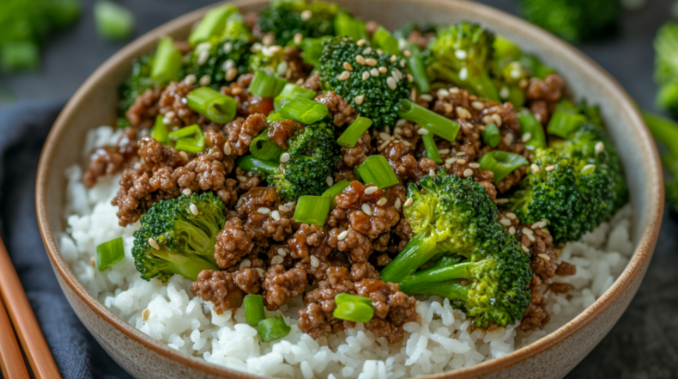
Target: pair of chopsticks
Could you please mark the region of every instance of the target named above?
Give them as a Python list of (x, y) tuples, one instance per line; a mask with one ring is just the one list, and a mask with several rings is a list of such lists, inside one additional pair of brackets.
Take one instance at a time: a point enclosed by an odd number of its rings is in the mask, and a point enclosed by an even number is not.
[[(37, 379), (61, 379), (60, 374), (31, 308), (18, 276), (10, 259), (4, 244), (0, 238), (0, 366), (5, 379), (30, 379), (23, 355), (28, 361), (33, 376)], [(17, 336), (23, 350), (23, 354), (17, 342)]]

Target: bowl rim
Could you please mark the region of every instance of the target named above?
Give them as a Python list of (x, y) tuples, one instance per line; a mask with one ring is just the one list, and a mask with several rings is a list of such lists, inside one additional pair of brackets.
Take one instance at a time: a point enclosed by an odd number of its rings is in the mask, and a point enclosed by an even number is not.
[[(622, 87), (610, 74), (582, 52), (551, 34), (519, 18), (489, 6), (475, 2), (436, 0), (402, 0), (430, 6), (450, 7), (482, 14), (485, 22), (500, 21), (529, 33), (534, 41), (555, 46), (564, 54), (580, 62), (579, 70), (595, 74), (599, 79), (599, 84), (623, 106), (621, 110), (630, 121), (646, 166), (652, 170), (649, 176), (652, 181), (646, 185), (657, 190), (649, 192), (647, 221), (632, 257), (624, 270), (610, 288), (590, 306), (557, 330), (524, 347), (516, 350), (504, 356), (454, 371), (446, 371), (426, 376), (440, 378), (470, 378), (495, 372), (515, 365), (555, 346), (586, 326), (599, 316), (626, 291), (637, 276), (641, 275), (651, 257), (658, 238), (663, 213), (664, 193), (661, 166), (656, 146), (640, 114), (630, 97)], [(226, 367), (220, 366), (175, 350), (160, 342), (152, 339), (116, 315), (91, 295), (77, 279), (61, 256), (49, 219), (46, 205), (50, 164), (58, 150), (57, 142), (66, 130), (78, 104), (106, 73), (121, 62), (138, 55), (145, 45), (189, 23), (196, 22), (207, 10), (219, 4), (212, 4), (176, 18), (152, 30), (131, 42), (108, 59), (85, 81), (68, 102), (56, 120), (43, 148), (39, 164), (36, 183), (36, 212), (40, 232), (53, 268), (73, 293), (96, 314), (127, 337), (160, 355), (209, 375), (240, 378), (255, 378), (260, 376), (240, 372)], [(239, 6), (266, 3), (270, 0), (235, 0), (230, 3)], [(389, 0), (369, 0), (375, 2), (386, 2)]]

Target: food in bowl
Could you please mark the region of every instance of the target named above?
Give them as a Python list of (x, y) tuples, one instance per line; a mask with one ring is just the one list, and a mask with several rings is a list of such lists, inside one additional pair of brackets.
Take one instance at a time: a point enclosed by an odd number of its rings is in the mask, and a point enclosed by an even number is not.
[(621, 165), (596, 107), (572, 99), (561, 76), (509, 40), (471, 23), (437, 26), (409, 24), (392, 33), (373, 22), (363, 22), (333, 4), (276, 1), (258, 14), (241, 14), (229, 4), (212, 9), (183, 42), (162, 37), (155, 53), (135, 60), (131, 77), (121, 85), (118, 128), (102, 127), (90, 131), (84, 151), (92, 158), (85, 173), (78, 165), (69, 168), (68, 231), (61, 236), (61, 252), (90, 293), (134, 327), (173, 348), (237, 370), (280, 377), (407, 377), (456, 369), (501, 356), (558, 328), (601, 296), (624, 267), (633, 248), (629, 238), (630, 208)]

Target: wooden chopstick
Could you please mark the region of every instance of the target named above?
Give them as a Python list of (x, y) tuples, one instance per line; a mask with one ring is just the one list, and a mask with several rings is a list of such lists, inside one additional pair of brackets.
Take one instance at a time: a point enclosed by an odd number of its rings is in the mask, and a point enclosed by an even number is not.
[(3, 303), (0, 298), (0, 367), (4, 378), (13, 379), (29, 379), (29, 375), (11, 323)]
[(0, 238), (0, 293), (24, 352), (29, 362), (34, 377), (38, 379), (60, 379), (61, 377), (55, 362), (42, 333), (25, 293), (22, 285), (10, 259), (4, 244)]

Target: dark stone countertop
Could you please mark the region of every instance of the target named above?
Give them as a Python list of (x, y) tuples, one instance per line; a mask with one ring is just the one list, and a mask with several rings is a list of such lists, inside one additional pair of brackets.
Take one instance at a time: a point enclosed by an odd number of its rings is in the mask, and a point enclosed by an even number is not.
[[(678, 378), (678, 245), (678, 223), (666, 215), (664, 220), (657, 248), (643, 284), (629, 308), (606, 338), (566, 377), (574, 378)], [(84, 0), (84, 17), (72, 28), (53, 37), (44, 51), (42, 69), (36, 73), (0, 76), (0, 90), (9, 88), (19, 100), (45, 98), (68, 98), (90, 74), (106, 59), (125, 44), (104, 42), (95, 35), (91, 0)], [(653, 63), (652, 41), (658, 27), (670, 17), (671, 0), (650, 0), (643, 8), (637, 11), (626, 11), (618, 31), (606, 39), (577, 46), (613, 75), (639, 104), (647, 109), (653, 109), (656, 86), (652, 81)], [(119, 2), (133, 10), (137, 18), (137, 36), (171, 19), (196, 8), (210, 4), (214, 0), (156, 0), (150, 1), (120, 0)], [(515, 14), (515, 4), (508, 0), (484, 0), (483, 2)], [(10, 106), (0, 96), (0, 107)]]

